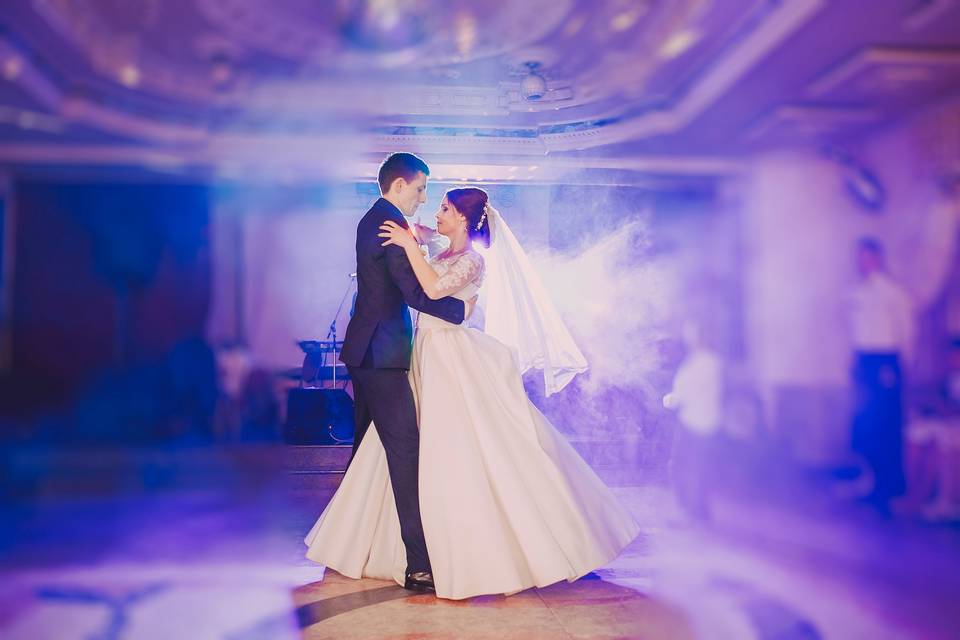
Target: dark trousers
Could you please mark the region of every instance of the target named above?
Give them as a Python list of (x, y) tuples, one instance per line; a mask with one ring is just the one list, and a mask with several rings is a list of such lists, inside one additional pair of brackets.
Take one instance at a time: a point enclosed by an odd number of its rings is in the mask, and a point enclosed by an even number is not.
[(863, 457), (875, 475), (874, 497), (883, 502), (906, 491), (903, 464), (903, 380), (899, 357), (894, 353), (859, 353), (854, 357), (853, 380), (855, 391), (855, 407), (852, 429), (853, 449)]
[(407, 552), (407, 570), (411, 572), (431, 570), (420, 514), (418, 473), (419, 459), (419, 434), (413, 393), (408, 380), (408, 371), (401, 369), (380, 369), (361, 367), (348, 367), (354, 389), (355, 419), (354, 457), (372, 420), (385, 450), (388, 467), (401, 529), (401, 535)]
[(714, 471), (711, 467), (713, 455), (714, 436), (696, 433), (678, 425), (674, 434), (671, 465), (671, 474), (677, 501), (686, 512), (694, 517), (706, 520), (710, 518), (710, 507), (712, 490), (715, 483)]

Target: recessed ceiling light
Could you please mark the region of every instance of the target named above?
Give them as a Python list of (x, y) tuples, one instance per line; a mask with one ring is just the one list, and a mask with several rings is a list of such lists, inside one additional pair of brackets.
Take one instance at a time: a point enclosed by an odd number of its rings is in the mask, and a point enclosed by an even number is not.
[(686, 51), (699, 39), (700, 35), (697, 31), (690, 29), (685, 29), (672, 34), (660, 48), (658, 52), (659, 56), (664, 59), (669, 59), (677, 57)]
[(8, 80), (13, 80), (19, 76), (22, 70), (23, 64), (22, 59), (17, 56), (11, 56), (4, 61), (3, 68), (3, 77)]
[(632, 27), (636, 23), (642, 12), (635, 10), (630, 11), (625, 11), (616, 15), (611, 19), (610, 26), (613, 31), (624, 31)]
[(473, 15), (467, 12), (463, 12), (458, 15), (455, 20), (455, 35), (457, 48), (460, 54), (465, 56), (471, 54), (477, 42), (477, 26), (476, 21)]
[(139, 85), (141, 77), (140, 71), (135, 65), (125, 65), (120, 69), (119, 76), (121, 83), (128, 87), (135, 87)]

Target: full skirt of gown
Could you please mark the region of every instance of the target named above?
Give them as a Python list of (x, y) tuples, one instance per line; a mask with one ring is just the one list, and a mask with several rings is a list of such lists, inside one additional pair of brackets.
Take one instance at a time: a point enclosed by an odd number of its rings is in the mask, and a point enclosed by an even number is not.
[[(423, 527), (438, 598), (459, 599), (485, 594), (508, 594), (565, 580), (572, 581), (613, 560), (639, 533), (638, 524), (620, 502), (527, 397), (511, 350), (479, 330), (449, 325), (445, 328), (418, 328), (410, 376), (418, 408), (420, 431), (419, 492)], [(371, 577), (404, 583), (406, 559), (384, 451), (373, 423), (365, 436), (338, 490), (306, 537), (307, 557), (350, 578)]]

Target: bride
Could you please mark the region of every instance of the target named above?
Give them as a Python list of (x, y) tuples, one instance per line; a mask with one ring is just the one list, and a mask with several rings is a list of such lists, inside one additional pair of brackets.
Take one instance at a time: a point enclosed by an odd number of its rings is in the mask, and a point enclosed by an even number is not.
[[(420, 432), (419, 495), (423, 528), (437, 596), (456, 600), (484, 594), (508, 594), (565, 580), (572, 581), (611, 561), (638, 535), (639, 525), (578, 454), (526, 397), (521, 374), (532, 367), (542, 369), (548, 395), (559, 390), (587, 365), (551, 303), (514, 235), (480, 188), (448, 190), (436, 215), (437, 231), (449, 240), (449, 248), (428, 262), (411, 232), (388, 220), (380, 229), (384, 243), (402, 246), (424, 291), (433, 299), (450, 295), (467, 301), (479, 293), (482, 301), (467, 324), (455, 325), (423, 313), (418, 316), (410, 378), (417, 404)], [(374, 424), (362, 440), (338, 490), (305, 539), (308, 558), (349, 577), (391, 579), (404, 585), (406, 558), (385, 455)]]

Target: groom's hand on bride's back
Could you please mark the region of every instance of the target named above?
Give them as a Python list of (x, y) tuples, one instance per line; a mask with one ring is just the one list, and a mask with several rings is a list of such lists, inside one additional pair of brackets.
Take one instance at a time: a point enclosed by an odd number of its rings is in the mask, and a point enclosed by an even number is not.
[(464, 302), (464, 322), (469, 319), (472, 314), (479, 296), (476, 295)]

